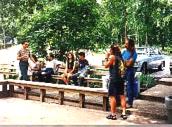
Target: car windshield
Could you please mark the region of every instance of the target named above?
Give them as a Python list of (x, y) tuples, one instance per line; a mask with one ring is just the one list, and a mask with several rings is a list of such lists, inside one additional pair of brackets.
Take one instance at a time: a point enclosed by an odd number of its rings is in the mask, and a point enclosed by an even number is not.
[(136, 47), (136, 51), (138, 55), (145, 55), (147, 53), (146, 48), (142, 47), (138, 47), (137, 49)]

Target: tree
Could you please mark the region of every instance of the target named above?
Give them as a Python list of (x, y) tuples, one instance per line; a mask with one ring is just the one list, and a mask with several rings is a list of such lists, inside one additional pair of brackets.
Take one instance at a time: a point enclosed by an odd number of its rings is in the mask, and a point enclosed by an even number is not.
[[(29, 38), (30, 41), (34, 51), (37, 52), (38, 50), (40, 54), (44, 55), (45, 51), (48, 46), (52, 49), (57, 49), (60, 54), (60, 56), (66, 52), (67, 51), (74, 50), (78, 50), (83, 48), (86, 49), (93, 49), (95, 46), (92, 41), (95, 35), (92, 33), (94, 33), (94, 29), (99, 19), (99, 17), (96, 6), (98, 6), (97, 5), (96, 1), (82, 0), (84, 1), (71, 1), (49, 4), (50, 5), (44, 7), (43, 10), (38, 13), (36, 13), (32, 16), (30, 21), (25, 27), (25, 24), (22, 30), (21, 28), (20, 35)], [(40, 53), (43, 51), (44, 53)]]

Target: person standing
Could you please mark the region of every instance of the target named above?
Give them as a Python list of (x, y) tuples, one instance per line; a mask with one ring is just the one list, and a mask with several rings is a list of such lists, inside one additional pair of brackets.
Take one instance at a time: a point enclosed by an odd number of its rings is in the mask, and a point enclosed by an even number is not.
[(116, 112), (116, 97), (119, 96), (120, 96), (122, 111), (121, 117), (125, 120), (126, 118), (127, 120), (126, 111), (126, 99), (124, 93), (124, 81), (120, 72), (120, 66), (122, 59), (122, 57), (120, 49), (117, 45), (111, 45), (110, 52), (107, 53), (106, 56), (104, 64), (105, 68), (109, 68), (109, 84), (108, 93), (110, 100), (110, 106), (111, 114), (110, 114), (105, 118), (115, 120), (117, 119)]
[(31, 56), (30, 50), (28, 49), (29, 45), (28, 41), (24, 41), (20, 44), (22, 44), (22, 48), (18, 51), (17, 56), (17, 60), (19, 60), (19, 66), (21, 74), (20, 80), (24, 80), (28, 81), (29, 80), (28, 76), (27, 72), (28, 74), (28, 68), (29, 64), (28, 61), (29, 57), (33, 62), (35, 62), (33, 58)]
[(127, 82), (127, 92), (128, 102), (128, 106), (126, 107), (131, 108), (133, 107), (134, 95), (134, 83), (135, 79), (134, 79), (135, 77), (134, 64), (137, 58), (137, 54), (135, 50), (135, 45), (134, 40), (130, 39), (125, 39), (125, 48), (127, 48), (123, 51), (122, 55), (124, 62), (125, 68), (126, 66), (125, 78)]

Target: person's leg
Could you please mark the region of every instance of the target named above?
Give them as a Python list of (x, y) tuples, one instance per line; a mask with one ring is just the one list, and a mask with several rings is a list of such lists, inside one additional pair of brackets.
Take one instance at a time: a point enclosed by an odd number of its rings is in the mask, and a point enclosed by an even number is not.
[(110, 108), (111, 114), (106, 117), (108, 119), (116, 120), (117, 119), (116, 116), (116, 101), (117, 89), (115, 84), (115, 80), (111, 79), (110, 79), (108, 91), (109, 98), (110, 102), (109, 100), (110, 104)]
[(78, 85), (77, 79), (78, 80), (76, 75), (73, 75), (71, 78), (75, 86), (79, 86)]
[(23, 77), (20, 79), (28, 81), (28, 74), (27, 76), (28, 69), (28, 65), (26, 64), (20, 64), (21, 77)]
[(116, 116), (116, 101), (115, 96), (111, 96), (109, 97), (110, 99), (110, 108), (111, 114), (110, 114), (105, 118), (115, 120), (117, 119)]
[(81, 73), (76, 73), (72, 75), (71, 78), (75, 86), (78, 86), (78, 77), (80, 74)]
[(68, 84), (67, 78), (65, 73), (61, 75), (62, 79), (65, 84)]
[(122, 110), (122, 115), (125, 115), (126, 113), (126, 97), (124, 95), (120, 95), (121, 104)]
[(127, 118), (126, 111), (126, 97), (124, 95), (120, 95), (121, 103), (122, 112), (121, 116), (123, 119), (124, 120), (128, 119)]
[(38, 80), (39, 82), (43, 82), (43, 75), (41, 74), (42, 72), (41, 70), (38, 74)]
[(19, 64), (20, 71), (21, 77), (20, 75), (20, 80), (23, 80), (23, 66), (20, 62)]
[(110, 106), (112, 115), (116, 115), (116, 101), (115, 97), (111, 96), (110, 97)]
[(51, 77), (52, 74), (51, 73), (47, 73), (46, 78), (46, 83), (51, 83), (52, 81), (52, 75)]
[(51, 68), (46, 68), (46, 73), (45, 82), (47, 83), (51, 83), (52, 81), (52, 76), (50, 75), (54, 74), (53, 69)]
[(72, 78), (72, 73), (68, 73), (67, 78), (68, 84), (70, 84), (71, 76)]
[(131, 68), (131, 70), (129, 70), (127, 77), (127, 91), (128, 103), (130, 107), (132, 107), (134, 98), (134, 72)]
[(78, 80), (79, 86), (84, 86), (85, 87), (84, 81), (84, 77), (79, 77)]

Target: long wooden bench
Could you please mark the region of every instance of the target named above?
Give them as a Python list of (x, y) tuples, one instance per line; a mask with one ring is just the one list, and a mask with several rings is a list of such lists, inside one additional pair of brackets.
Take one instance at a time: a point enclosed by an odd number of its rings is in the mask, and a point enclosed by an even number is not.
[(71, 86), (67, 85), (60, 85), (48, 83), (36, 82), (28, 81), (14, 80), (10, 79), (6, 81), (8, 81), (10, 96), (13, 96), (14, 90), (14, 86), (20, 86), (24, 87), (24, 97), (27, 101), (28, 97), (30, 88), (33, 89), (39, 89), (40, 91), (40, 101), (43, 102), (45, 101), (46, 90), (57, 90), (59, 92), (59, 96), (58, 100), (60, 105), (63, 105), (64, 100), (64, 96), (65, 92), (78, 93), (79, 95), (79, 107), (83, 108), (84, 106), (85, 108), (85, 96), (89, 95), (94, 96), (94, 95), (98, 96), (102, 96), (103, 102), (103, 110), (105, 111), (107, 110), (108, 96), (107, 90), (102, 89), (98, 89), (86, 87)]
[[(102, 83), (102, 79), (100, 78), (93, 78), (89, 77), (92, 75), (97, 76), (104, 76), (109, 74), (109, 73), (108, 69), (106, 69), (102, 66), (100, 67), (93, 67), (93, 69), (90, 69), (90, 75), (89, 73), (88, 77), (83, 78), (86, 80), (87, 84), (88, 87), (89, 85), (89, 83)], [(64, 68), (60, 68), (59, 70), (59, 74), (53, 75), (52, 74), (52, 78), (57, 80), (57, 84), (59, 81), (59, 80), (63, 80), (62, 79), (61, 75), (58, 75), (64, 72)]]
[[(102, 83), (102, 79), (98, 78), (94, 78), (86, 77), (84, 78), (87, 84), (88, 87), (90, 83)], [(52, 75), (52, 78), (57, 80), (56, 84), (57, 83), (59, 83), (59, 80), (63, 80), (62, 79), (61, 75)]]

